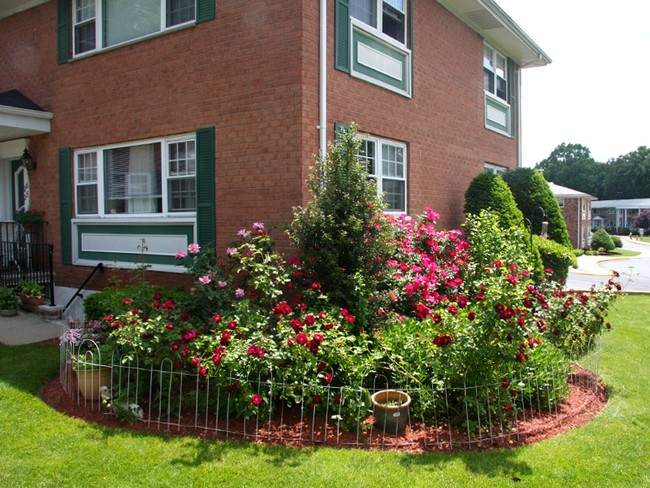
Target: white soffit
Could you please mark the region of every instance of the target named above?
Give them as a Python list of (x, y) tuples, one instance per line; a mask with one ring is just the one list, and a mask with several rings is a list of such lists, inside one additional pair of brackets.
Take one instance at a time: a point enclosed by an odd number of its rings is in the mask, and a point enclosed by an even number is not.
[(483, 37), (486, 42), (512, 59), (522, 68), (544, 66), (551, 63), (550, 57), (492, 0), (438, 0), (438, 2), (476, 32)]

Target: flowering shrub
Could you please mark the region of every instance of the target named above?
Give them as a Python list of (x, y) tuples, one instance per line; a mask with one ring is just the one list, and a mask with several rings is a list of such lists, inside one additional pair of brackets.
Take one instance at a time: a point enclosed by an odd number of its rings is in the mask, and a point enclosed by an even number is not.
[[(417, 219), (384, 217), (374, 204), (374, 190), (356, 157), (358, 146), (353, 133), (345, 133), (341, 144), (317, 170), (310, 184), (316, 202), (298, 211), (291, 233), (303, 254), (287, 263), (275, 249), (263, 222), (238, 232), (238, 239), (219, 260), (214, 249), (193, 244), (176, 255), (195, 280), (188, 299), (173, 299), (158, 293), (146, 299), (126, 297), (102, 322), (111, 330), (107, 342), (122, 349), (125, 361), (137, 357), (147, 365), (168, 365), (171, 371), (192, 375), (220, 410), (243, 417), (271, 414), (277, 404), (313, 409), (314, 414), (326, 411), (347, 428), (362, 423), (370, 410), (368, 388), (373, 388), (373, 377), (382, 375), (389, 384), (411, 389), (419, 395), (415, 415), (425, 419), (435, 414), (436, 392), (452, 392), (446, 402), (450, 409), (448, 421), (472, 430), (481, 428), (460, 413), (471, 407), (482, 422), (507, 421), (529, 405), (549, 407), (567, 392), (566, 377), (571, 355), (584, 353), (606, 324), (603, 318), (618, 286), (615, 281), (585, 294), (561, 290), (557, 283), (537, 278), (544, 273), (525, 228), (504, 229), (495, 215), (485, 212), (469, 217), (464, 232), (436, 230), (437, 215), (429, 208)], [(188, 394), (180, 383), (173, 386), (177, 394)], [(161, 380), (160, 396), (169, 395)]]
[(22, 209), (15, 212), (14, 220), (19, 223), (23, 224), (27, 224), (41, 222), (43, 221), (46, 214), (46, 211), (39, 211), (35, 209), (25, 210), (27, 209)]

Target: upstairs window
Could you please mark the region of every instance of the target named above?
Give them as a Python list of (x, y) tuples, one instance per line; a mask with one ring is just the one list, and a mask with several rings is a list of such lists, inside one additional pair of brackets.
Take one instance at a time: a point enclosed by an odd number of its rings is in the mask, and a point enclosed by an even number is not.
[(368, 173), (373, 176), (377, 184), (379, 194), (383, 196), (387, 205), (386, 212), (406, 213), (406, 145), (397, 142), (369, 137), (363, 141), (358, 154), (358, 158), (367, 163)]
[(508, 98), (508, 76), (507, 59), (497, 51), (489, 46), (485, 45), (483, 58), (484, 76), (484, 90), (507, 102)]
[(351, 16), (395, 40), (402, 44), (405, 44), (406, 34), (406, 21), (405, 0), (350, 0), (349, 8)]
[(73, 11), (74, 54), (77, 55), (109, 47), (140, 38), (184, 24), (194, 22), (196, 18), (196, 0), (140, 0), (136, 1), (116, 0), (75, 0)]

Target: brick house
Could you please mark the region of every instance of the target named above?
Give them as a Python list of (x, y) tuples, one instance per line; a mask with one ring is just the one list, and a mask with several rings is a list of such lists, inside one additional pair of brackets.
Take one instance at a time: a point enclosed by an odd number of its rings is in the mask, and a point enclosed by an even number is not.
[(588, 194), (584, 193), (552, 183), (548, 183), (550, 188), (557, 200), (562, 212), (573, 248), (584, 249), (589, 247), (591, 240), (592, 218), (592, 203), (596, 198)]
[[(429, 205), (442, 215), (441, 227), (457, 227), (463, 220), (464, 193), (473, 177), (486, 169), (514, 168), (520, 164), (520, 84), (522, 68), (547, 65), (551, 59), (491, 0), (250, 0), (144, 0), (139, 2), (96, 0), (0, 0), (0, 92), (6, 96), (0, 106), (0, 220), (10, 221), (16, 207), (46, 209), (49, 239), (53, 245), (58, 302), (65, 301), (99, 261), (116, 268), (132, 267), (144, 238), (153, 279), (166, 284), (179, 281), (173, 254), (191, 242), (215, 242), (222, 251), (239, 229), (257, 221), (281, 225), (292, 217), (292, 208), (309, 199), (304, 182), (315, 155), (326, 150), (338, 124), (355, 123), (366, 136), (364, 154), (392, 213), (416, 214)], [(17, 161), (26, 149), (38, 165), (28, 172)], [(106, 279), (99, 275), (87, 287), (100, 290)], [(289, 250), (289, 240), (279, 237), (280, 247)]]

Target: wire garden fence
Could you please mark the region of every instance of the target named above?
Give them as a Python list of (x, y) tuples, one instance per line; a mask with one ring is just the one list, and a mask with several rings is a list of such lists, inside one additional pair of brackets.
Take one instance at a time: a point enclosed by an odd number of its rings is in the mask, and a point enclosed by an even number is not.
[[(306, 385), (274, 382), (273, 372), (244, 378), (232, 374), (216, 379), (174, 369), (173, 362), (166, 360), (156, 365), (145, 365), (138, 357), (128, 360), (119, 350), (110, 350), (88, 339), (78, 346), (62, 341), (60, 348), (60, 381), (64, 390), (79, 406), (113, 416), (120, 420), (138, 423), (153, 431), (201, 436), (205, 438), (246, 440), (291, 445), (323, 445), (345, 447), (399, 449), (426, 451), (485, 448), (518, 445), (541, 429), (546, 429), (560, 418), (566, 408), (564, 401), (570, 388), (592, 393), (583, 396), (583, 409), (600, 387), (597, 375), (600, 361), (600, 335), (586, 354), (574, 359), (570, 368), (531, 370), (512, 380), (508, 388), (501, 383), (455, 387), (437, 384), (426, 388), (412, 388), (390, 383), (386, 376), (367, 378), (362, 384), (342, 387), (324, 386), (316, 394)], [(252, 395), (264, 400), (264, 407), (245, 414), (237, 387), (242, 381), (252, 386)], [(354, 405), (351, 423), (349, 417), (350, 405)], [(244, 398), (249, 407), (251, 395)], [(347, 406), (347, 421), (342, 410)]]

